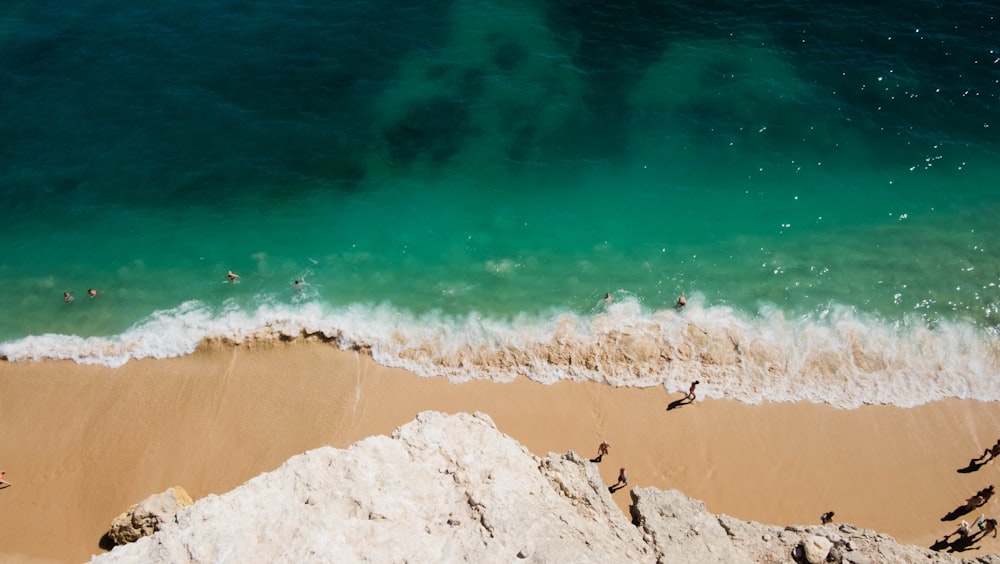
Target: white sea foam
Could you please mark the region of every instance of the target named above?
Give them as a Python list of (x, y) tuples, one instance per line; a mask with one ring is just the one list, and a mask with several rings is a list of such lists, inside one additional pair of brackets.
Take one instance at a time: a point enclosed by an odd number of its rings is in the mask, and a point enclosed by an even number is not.
[(963, 322), (944, 322), (932, 327), (914, 318), (893, 324), (839, 305), (813, 316), (787, 318), (780, 309), (765, 307), (752, 316), (724, 306), (704, 307), (696, 295), (683, 310), (648, 311), (633, 299), (625, 299), (590, 315), (563, 311), (503, 318), (481, 316), (473, 313), (458, 318), (437, 313), (415, 315), (386, 306), (354, 305), (332, 310), (317, 303), (263, 304), (248, 312), (229, 303), (218, 311), (193, 301), (153, 315), (117, 336), (102, 338), (52, 334), (33, 336), (0, 345), (0, 354), (9, 360), (68, 359), (80, 363), (119, 367), (131, 359), (176, 357), (192, 353), (203, 339), (221, 339), (235, 342), (317, 335), (342, 348), (368, 349), (379, 363), (406, 368), (424, 376), (444, 376), (456, 382), (480, 378), (508, 381), (521, 375), (546, 384), (560, 380), (595, 381), (617, 386), (662, 386), (670, 392), (685, 390), (692, 380), (700, 380), (701, 395), (747, 402), (808, 400), (843, 407), (876, 404), (911, 406), (943, 398), (1000, 399), (1000, 338)]

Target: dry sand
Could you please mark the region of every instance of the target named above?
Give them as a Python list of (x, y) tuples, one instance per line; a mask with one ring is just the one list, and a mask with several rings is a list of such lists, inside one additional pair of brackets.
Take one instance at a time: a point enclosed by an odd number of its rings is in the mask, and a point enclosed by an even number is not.
[[(229, 490), (261, 472), (272, 470), (292, 455), (326, 444), (342, 447), (372, 434), (386, 434), (424, 410), (488, 412), (500, 428), (539, 455), (572, 450), (590, 458), (604, 439), (612, 446), (599, 468), (608, 485), (614, 482), (620, 465), (628, 468), (631, 485), (676, 488), (705, 502), (711, 511), (772, 524), (816, 524), (822, 512), (835, 510), (836, 520), (887, 533), (904, 542), (928, 546), (958, 525), (940, 520), (978, 490), (997, 480), (1000, 462), (965, 473), (957, 472), (1000, 436), (1000, 403), (949, 400), (907, 410), (880, 405), (845, 411), (814, 404), (770, 404), (751, 406), (729, 401), (702, 401), (671, 410), (664, 409), (677, 398), (660, 389), (616, 389), (597, 384), (563, 383), (543, 386), (523, 379), (506, 385), (482, 381), (457, 384), (379, 366), (364, 354), (340, 351), (323, 343), (298, 343), (261, 346), (208, 346), (186, 358), (132, 362), (120, 369), (77, 365), (69, 362), (0, 363), (0, 464), (13, 486), (0, 491), (0, 561), (82, 562), (100, 551), (98, 543), (112, 518), (130, 505), (176, 484), (196, 498)], [(990, 538), (968, 555), (1000, 552), (1000, 541)], [(999, 514), (997, 498), (964, 518)], [(627, 488), (613, 495), (624, 510), (629, 500)]]

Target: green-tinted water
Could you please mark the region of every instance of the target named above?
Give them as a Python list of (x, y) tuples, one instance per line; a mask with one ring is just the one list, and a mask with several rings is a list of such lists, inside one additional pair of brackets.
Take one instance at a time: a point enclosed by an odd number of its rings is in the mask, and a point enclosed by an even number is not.
[[(946, 396), (1000, 398), (996, 330), (999, 293), (997, 125), (993, 123), (1000, 76), (992, 7), (970, 2), (955, 10), (908, 4), (909, 21), (899, 21), (891, 7), (827, 8), (793, 3), (714, 10), (698, 6), (432, 2), (405, 9), (373, 2), (320, 7), (265, 3), (243, 6), (185, 3), (152, 9), (16, 4), (1, 15), (0, 54), (2, 125), (0, 188), (3, 194), (0, 351), (10, 359), (52, 357), (116, 364), (135, 357), (184, 355), (204, 336), (247, 337), (265, 330), (322, 332), (345, 346), (370, 346), (381, 361), (452, 377), (592, 378), (619, 384), (681, 387), (701, 373), (708, 393), (754, 401), (811, 398), (847, 406), (869, 401), (908, 404)], [(681, 314), (671, 308), (682, 293), (690, 304)], [(241, 274), (238, 285), (225, 280), (229, 269)]]

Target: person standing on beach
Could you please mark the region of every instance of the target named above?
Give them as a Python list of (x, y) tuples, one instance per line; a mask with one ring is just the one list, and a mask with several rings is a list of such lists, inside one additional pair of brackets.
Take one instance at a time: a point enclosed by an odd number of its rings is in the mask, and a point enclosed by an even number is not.
[(701, 382), (696, 380), (690, 386), (689, 391), (685, 399), (689, 400), (691, 402), (695, 401), (696, 397), (695, 390), (696, 386)]
[(959, 526), (955, 531), (948, 534), (943, 538), (944, 542), (949, 542), (950, 537), (957, 534), (960, 540), (969, 538), (969, 524), (966, 520), (962, 520)]
[(994, 538), (998, 537), (997, 536), (997, 527), (998, 523), (996, 519), (991, 518), (983, 520), (980, 526), (984, 536), (992, 532)]
[(609, 453), (610, 444), (605, 441), (602, 441), (599, 446), (598, 456), (591, 460), (591, 462), (598, 463), (602, 461), (604, 455)]
[(622, 467), (619, 472), (618, 478), (616, 483), (608, 487), (609, 492), (613, 494), (619, 490), (627, 486), (628, 481), (626, 469)]
[(833, 522), (834, 512), (829, 510), (828, 512), (821, 514), (821, 523), (825, 525)]
[(605, 441), (603, 441), (599, 446), (599, 456), (607, 455), (609, 452), (610, 444)]

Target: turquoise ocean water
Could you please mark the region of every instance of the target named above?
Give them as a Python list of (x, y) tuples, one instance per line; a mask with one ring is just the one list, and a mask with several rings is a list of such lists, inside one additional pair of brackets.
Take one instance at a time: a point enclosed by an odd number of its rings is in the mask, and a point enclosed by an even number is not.
[[(697, 377), (707, 395), (750, 401), (821, 400), (846, 407), (867, 403), (912, 405), (945, 397), (1000, 398), (1000, 7), (988, 2), (751, 2), (742, 4), (686, 2), (436, 2), (178, 1), (151, 6), (119, 0), (73, 2), (9, 0), (0, 11), (0, 354), (9, 360), (60, 358), (117, 366), (131, 359), (188, 355), (203, 338), (235, 340), (315, 334), (342, 346), (369, 349), (380, 362), (455, 379), (573, 379), (680, 390)], [(689, 301), (682, 311), (672, 307), (679, 294)]]

